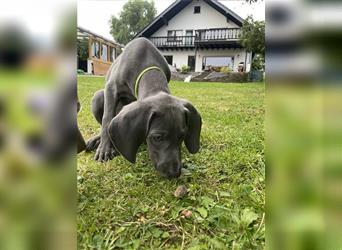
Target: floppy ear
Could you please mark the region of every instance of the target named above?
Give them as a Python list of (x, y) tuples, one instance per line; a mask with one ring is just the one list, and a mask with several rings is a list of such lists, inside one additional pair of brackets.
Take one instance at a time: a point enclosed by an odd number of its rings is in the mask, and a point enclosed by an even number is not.
[(198, 112), (191, 103), (187, 102), (183, 104), (185, 108), (185, 113), (188, 131), (186, 136), (185, 139), (185, 144), (189, 152), (193, 154), (197, 153), (199, 151), (200, 143), (200, 136), (202, 121), (200, 114)]
[(135, 102), (124, 107), (115, 118), (113, 118), (108, 127), (108, 131), (109, 137), (111, 141), (115, 147), (126, 159), (132, 163), (135, 163), (136, 159), (136, 154), (140, 145), (146, 140), (147, 133), (149, 128), (149, 124), (152, 116), (151, 106), (146, 103), (140, 102)]

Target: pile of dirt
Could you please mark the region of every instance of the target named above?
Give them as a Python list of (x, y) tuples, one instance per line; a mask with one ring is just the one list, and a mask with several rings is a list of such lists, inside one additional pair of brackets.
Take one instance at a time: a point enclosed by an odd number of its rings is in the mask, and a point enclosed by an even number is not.
[(201, 74), (202, 73), (197, 72), (193, 72), (185, 73), (176, 72), (172, 71), (171, 74), (171, 80), (178, 81), (184, 81), (187, 77), (191, 76), (191, 78), (197, 77), (197, 76)]
[(212, 72), (205, 71), (203, 72), (202, 72), (198, 75), (196, 76), (191, 79), (192, 82), (204, 82), (208, 81), (204, 79)]
[(190, 75), (192, 74), (190, 72), (190, 74), (188, 73), (186, 74), (178, 72), (171, 72), (171, 80), (176, 81), (184, 81), (184, 79)]
[(171, 80), (176, 81), (184, 81), (187, 77), (191, 76), (191, 82), (222, 82), (239, 83), (246, 82), (250, 81), (249, 77), (249, 73), (243, 72), (232, 72), (228, 73), (218, 72), (205, 71), (200, 73), (190, 72), (192, 73), (181, 73), (176, 71), (172, 71), (171, 74)]
[(233, 72), (229, 73), (217, 72), (210, 72), (206, 71), (204, 72), (203, 72), (199, 75), (191, 79), (193, 80), (190, 81), (195, 82), (237, 82), (235, 83), (247, 82), (248, 80), (248, 73), (242, 72)]

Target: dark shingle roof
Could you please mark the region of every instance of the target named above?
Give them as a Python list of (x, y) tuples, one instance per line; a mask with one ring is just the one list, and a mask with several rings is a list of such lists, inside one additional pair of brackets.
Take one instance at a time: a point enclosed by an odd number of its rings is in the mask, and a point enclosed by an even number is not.
[[(159, 15), (149, 24), (140, 31), (135, 37), (148, 37), (152, 35), (176, 15), (194, 0), (177, 0), (172, 4)], [(204, 0), (208, 5), (212, 7), (232, 21), (241, 27), (244, 20), (238, 15), (227, 7), (216, 0)]]

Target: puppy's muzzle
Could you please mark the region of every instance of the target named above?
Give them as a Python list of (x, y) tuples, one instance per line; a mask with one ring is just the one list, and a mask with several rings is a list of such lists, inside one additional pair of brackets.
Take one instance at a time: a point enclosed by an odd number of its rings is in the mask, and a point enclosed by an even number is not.
[(163, 176), (169, 178), (178, 178), (181, 174), (181, 168), (182, 168), (181, 164), (177, 163), (165, 163), (163, 164), (157, 165), (156, 170)]

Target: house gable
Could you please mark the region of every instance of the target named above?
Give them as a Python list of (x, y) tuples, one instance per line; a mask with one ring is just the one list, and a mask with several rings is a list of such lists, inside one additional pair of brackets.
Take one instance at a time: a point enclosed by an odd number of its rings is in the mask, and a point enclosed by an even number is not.
[[(216, 0), (177, 0), (169, 7), (157, 17), (146, 27), (142, 31), (136, 35), (136, 37), (145, 36), (143, 37), (158, 36), (166, 36), (167, 30), (178, 30), (176, 29), (186, 30), (218, 28), (238, 28), (242, 26), (243, 19), (235, 13), (220, 3)], [(200, 13), (194, 13), (194, 6), (200, 6)]]

